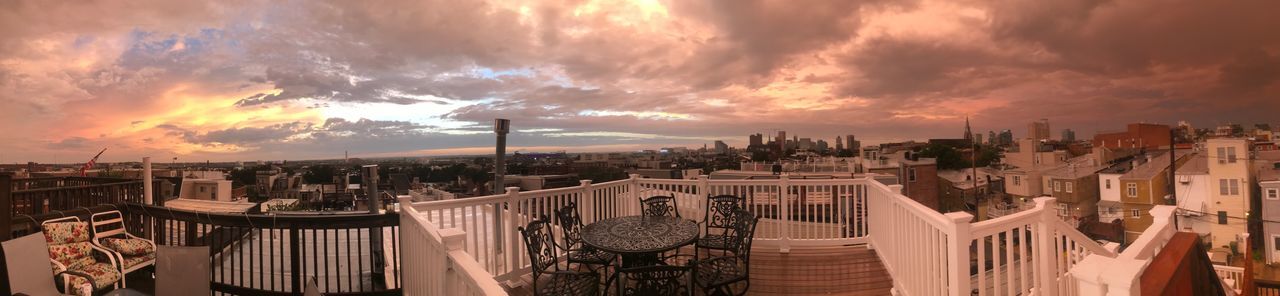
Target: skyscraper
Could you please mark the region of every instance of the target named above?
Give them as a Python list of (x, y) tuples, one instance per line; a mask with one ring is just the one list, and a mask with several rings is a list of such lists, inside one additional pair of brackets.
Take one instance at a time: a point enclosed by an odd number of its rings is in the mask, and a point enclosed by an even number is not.
[(835, 148), (836, 152), (839, 152), (844, 150), (844, 143), (841, 138), (841, 136), (837, 136), (835, 142)]
[(1076, 138), (1075, 137), (1075, 133), (1073, 130), (1069, 129), (1063, 129), (1061, 135), (1061, 140), (1067, 142), (1074, 142)]
[(784, 131), (778, 131), (776, 142), (780, 151), (785, 151), (787, 147), (786, 146), (787, 139), (786, 136), (786, 132)]
[(994, 130), (990, 130), (992, 131), (989, 131), (988, 138), (989, 144), (994, 145), (998, 145), (1000, 144), (997, 135)]
[(1011, 145), (1014, 143), (1013, 138), (1013, 134), (1011, 130), (1007, 129), (1005, 129), (1000, 133), (999, 138), (1000, 136), (999, 144), (1003, 146)]
[(856, 140), (854, 135), (850, 134), (845, 137), (846, 144), (845, 146), (849, 149), (855, 152), (859, 151), (860, 145), (860, 143)]
[(759, 133), (749, 135), (749, 143), (748, 148), (764, 146), (763, 145), (763, 135)]
[(1047, 119), (1040, 119), (1039, 121), (1035, 121), (1029, 124), (1029, 130), (1028, 137), (1035, 140), (1046, 140), (1050, 139), (1050, 128), (1049, 123)]
[(729, 149), (728, 145), (722, 141), (718, 140), (714, 141), (715, 152), (723, 154), (724, 153), (728, 153)]

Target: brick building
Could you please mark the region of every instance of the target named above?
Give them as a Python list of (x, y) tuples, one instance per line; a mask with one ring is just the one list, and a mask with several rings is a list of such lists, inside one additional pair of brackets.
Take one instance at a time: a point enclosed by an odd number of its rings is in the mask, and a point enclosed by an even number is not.
[(1126, 130), (1121, 132), (1101, 133), (1096, 134), (1092, 142), (1094, 147), (1105, 147), (1110, 149), (1129, 148), (1145, 148), (1152, 149), (1169, 146), (1171, 142), (1170, 135), (1171, 128), (1167, 125), (1138, 123), (1128, 125)]

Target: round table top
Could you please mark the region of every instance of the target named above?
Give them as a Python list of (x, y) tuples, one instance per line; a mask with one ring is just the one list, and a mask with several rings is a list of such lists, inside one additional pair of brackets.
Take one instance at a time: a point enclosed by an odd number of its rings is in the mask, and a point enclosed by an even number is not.
[(695, 221), (674, 217), (656, 217), (627, 216), (605, 219), (585, 226), (582, 231), (582, 239), (585, 244), (603, 250), (615, 253), (654, 253), (674, 249), (691, 243), (696, 240), (699, 233), (698, 227)]

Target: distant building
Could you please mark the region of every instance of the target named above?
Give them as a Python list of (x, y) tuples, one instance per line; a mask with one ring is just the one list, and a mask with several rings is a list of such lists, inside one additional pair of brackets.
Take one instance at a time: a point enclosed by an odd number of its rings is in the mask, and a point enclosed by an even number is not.
[(1094, 221), (1099, 200), (1099, 177), (1097, 173), (1105, 167), (1094, 155), (1086, 155), (1070, 159), (1052, 169), (1042, 172), (1041, 186), (1044, 195), (1051, 196), (1057, 199), (1057, 215), (1065, 221), (1075, 226), (1083, 219), (1087, 218)]
[(1076, 135), (1074, 131), (1070, 129), (1063, 129), (1061, 135), (1061, 140), (1065, 142), (1074, 142), (1076, 139)]
[[(1261, 212), (1263, 223), (1263, 238), (1265, 250), (1280, 250), (1280, 245), (1276, 244), (1280, 237), (1280, 221), (1280, 206), (1280, 151), (1258, 152), (1258, 160), (1256, 164), (1261, 205)], [(1266, 263), (1280, 262), (1280, 252), (1269, 251), (1263, 252), (1266, 256)]]
[(984, 138), (982, 134), (980, 133), (974, 135), (974, 139), (973, 141), (978, 144), (984, 144)]
[(749, 136), (749, 148), (757, 147), (765, 145), (764, 144), (763, 139), (763, 135), (759, 133), (757, 133)]
[(846, 147), (856, 153), (859, 151), (857, 151), (861, 145), (860, 141), (857, 141), (854, 135), (850, 134), (845, 137), (845, 142), (846, 140), (845, 147)]
[(995, 132), (996, 131), (989, 131), (988, 136), (988, 144), (997, 146), (1000, 145), (999, 138)]
[(800, 150), (811, 150), (815, 148), (814, 142), (809, 138), (800, 138), (797, 142), (797, 149)]
[(729, 152), (729, 146), (725, 143), (723, 141), (717, 140), (714, 142), (715, 152), (717, 153), (724, 154)]
[(835, 148), (836, 152), (839, 152), (844, 150), (844, 143), (841, 138), (841, 136), (837, 136), (835, 142)]
[(182, 179), (181, 189), (179, 193), (179, 198), (187, 199), (217, 201), (230, 202), (236, 198), (232, 193), (232, 181), (228, 180), (206, 179)]
[(999, 135), (999, 145), (1004, 146), (1014, 145), (1014, 138), (1013, 134), (1011, 130), (1006, 129), (1001, 131)]
[[(1245, 218), (1250, 208), (1250, 194), (1253, 175), (1249, 157), (1249, 141), (1245, 139), (1229, 138), (1215, 138), (1206, 141), (1206, 155), (1203, 159), (1204, 166), (1188, 165), (1178, 170), (1177, 200), (1179, 205), (1188, 216), (1181, 225), (1203, 235), (1208, 236), (1207, 240), (1212, 242), (1212, 248), (1221, 248), (1235, 240), (1237, 235), (1247, 231)], [(1202, 161), (1193, 158), (1193, 162)]]
[(816, 143), (816, 150), (824, 152), (828, 150), (829, 148), (829, 143), (824, 140), (819, 139)]
[(1139, 149), (1143, 148), (1152, 149), (1157, 149), (1163, 147), (1167, 148), (1171, 144), (1170, 133), (1171, 128), (1167, 125), (1155, 124), (1136, 123), (1128, 125), (1126, 130), (1121, 132), (1101, 133), (1096, 134), (1092, 142), (1094, 147), (1104, 147), (1113, 149), (1120, 148), (1128, 148)]
[(1050, 128), (1049, 123), (1047, 119), (1040, 119), (1029, 124), (1029, 132), (1028, 137), (1035, 140), (1050, 140)]

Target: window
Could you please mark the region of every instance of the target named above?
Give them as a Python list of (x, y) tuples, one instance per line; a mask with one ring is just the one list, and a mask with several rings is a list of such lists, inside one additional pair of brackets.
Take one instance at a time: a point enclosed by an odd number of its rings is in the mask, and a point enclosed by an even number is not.
[(1127, 190), (1127, 196), (1132, 197), (1137, 197), (1138, 193), (1138, 187), (1136, 183), (1131, 182), (1126, 184)]
[(1057, 208), (1059, 216), (1064, 216), (1062, 217), (1070, 216), (1068, 204), (1057, 204)]
[(1131, 217), (1134, 218), (1140, 218), (1141, 216), (1141, 210), (1137, 209), (1133, 209), (1132, 211), (1131, 209)]
[(1215, 157), (1220, 165), (1226, 163), (1226, 148), (1224, 147), (1218, 147), (1216, 150), (1216, 155)]
[(1280, 189), (1267, 189), (1266, 198), (1269, 199), (1273, 200), (1280, 199)]
[(1060, 181), (1056, 181), (1056, 179), (1053, 183), (1054, 192), (1061, 192), (1062, 190)]
[(916, 169), (914, 168), (910, 168), (908, 171), (908, 180), (911, 181), (915, 181), (917, 180)]
[(200, 193), (204, 193), (206, 188), (202, 186), (200, 188), (199, 186), (200, 192)]
[(1107, 189), (1111, 189), (1112, 187), (1111, 181), (1110, 179), (1106, 179), (1105, 182), (1105, 188)]
[(1237, 196), (1235, 195), (1240, 195), (1240, 183), (1238, 179), (1231, 179), (1229, 180), (1230, 190), (1230, 195)]
[(1065, 182), (1065, 192), (1070, 193), (1074, 192), (1073, 191), (1073, 182)]
[(1280, 235), (1273, 235), (1273, 247), (1276, 251), (1280, 251)]
[(1220, 179), (1219, 182), (1220, 191), (1219, 193), (1224, 196), (1229, 194), (1229, 187), (1228, 180), (1226, 179)]
[(1218, 211), (1218, 224), (1222, 224), (1223, 225), (1227, 224), (1227, 212), (1225, 211)]
[(1227, 162), (1230, 163), (1237, 163), (1237, 160), (1236, 147), (1227, 147)]
[(1013, 176), (1013, 185), (1016, 186), (1020, 186), (1020, 180), (1021, 180), (1020, 176), (1015, 176), (1017, 175)]

